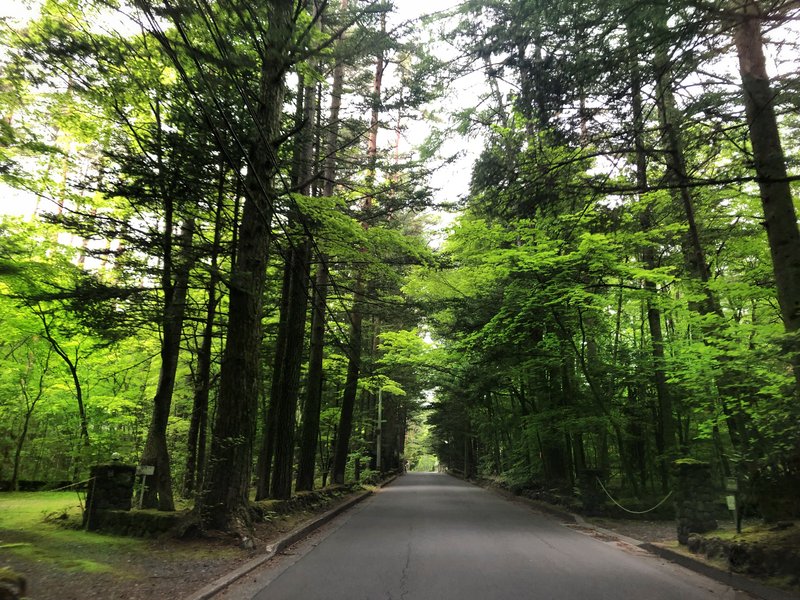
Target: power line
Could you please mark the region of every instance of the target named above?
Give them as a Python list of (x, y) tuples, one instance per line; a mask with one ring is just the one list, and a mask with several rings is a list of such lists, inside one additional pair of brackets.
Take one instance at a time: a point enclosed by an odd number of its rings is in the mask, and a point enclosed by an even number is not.
[[(274, 216), (278, 213), (260, 173), (254, 168), (251, 156), (210, 83), (203, 67), (185, 29), (177, 18), (172, 18), (177, 31), (186, 47), (210, 98), (246, 162), (248, 169), (253, 172), (254, 179), (270, 211)], [(151, 33), (164, 48), (175, 67), (216, 140), (222, 152), (240, 180), (244, 183), (243, 176), (230, 154), (217, 126), (212, 119), (207, 107), (186, 72), (174, 47), (150, 10), (145, 9), (144, 13), (150, 25)], [(232, 75), (231, 80), (243, 102), (248, 115), (256, 126), (256, 131), (269, 160), (282, 184), (284, 191), (275, 198), (285, 196), (299, 215), (303, 214), (296, 200), (286, 192), (290, 187), (286, 179), (272, 145), (256, 116), (247, 94), (236, 77)], [(207, 3), (203, 0), (197, 0), (204, 5), (209, 14), (207, 15), (202, 6), (197, 6), (214, 44), (226, 64), (230, 64), (230, 56), (222, 41), (222, 35)], [(272, 219), (266, 214), (262, 205), (257, 202), (252, 202), (270, 230), (274, 220), (284, 234), (284, 239), (289, 248), (297, 248), (291, 234), (281, 219)], [(305, 219), (298, 220), (305, 234), (318, 256), (324, 255), (319, 246)], [(341, 324), (326, 303), (326, 310), (341, 335), (346, 335)], [(329, 283), (340, 297), (345, 296), (331, 274)], [(314, 281), (309, 277), (309, 286), (303, 288), (307, 299), (311, 300), (309, 287), (316, 290)], [(351, 314), (345, 307), (345, 314)]]

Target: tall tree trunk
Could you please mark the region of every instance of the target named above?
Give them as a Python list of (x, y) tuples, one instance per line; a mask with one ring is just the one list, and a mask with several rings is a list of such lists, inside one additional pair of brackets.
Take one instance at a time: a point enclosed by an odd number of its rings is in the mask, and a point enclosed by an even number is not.
[(270, 0), (269, 5), (269, 26), (265, 35), (265, 52), (261, 68), (256, 123), (259, 134), (250, 149), (246, 182), (246, 196), (243, 208), (237, 251), (237, 263), (231, 278), (227, 341), (222, 363), (219, 396), (212, 436), (209, 466), (204, 492), (197, 507), (205, 526), (242, 532), (251, 528), (248, 497), (258, 406), (261, 340), (262, 298), (265, 285), (273, 207), (277, 195), (274, 178), (279, 168), (277, 155), (284, 94), (284, 79), (294, 28), (294, 0)]
[[(301, 238), (294, 241), (290, 253), (291, 282), (288, 306), (289, 314), (286, 323), (288, 330), (284, 355), (282, 386), (277, 397), (272, 397), (272, 406), (275, 406), (275, 439), (274, 464), (270, 492), (271, 498), (286, 499), (291, 496), (292, 484), (292, 470), (294, 462), (296, 416), (308, 304), (311, 250), (311, 239)], [(316, 100), (316, 84), (307, 82), (302, 89), (304, 97), (302, 115), (303, 128), (299, 136), (295, 152), (295, 182), (301, 194), (310, 197), (312, 190), (311, 180), (314, 170), (314, 156)], [(298, 212), (293, 215), (294, 220), (305, 229), (309, 226), (306, 217)]]
[[(286, 251), (278, 333), (269, 406), (263, 426), (263, 438), (258, 462), (257, 485), (257, 499), (269, 497), (285, 499), (290, 497), (294, 449), (296, 412), (308, 300), (308, 285), (311, 241), (303, 235), (290, 232), (286, 240), (289, 247)], [(304, 124), (295, 144), (292, 183), (303, 195), (309, 195), (311, 190), (310, 180), (313, 169), (314, 120), (316, 96), (316, 85), (307, 84), (301, 79), (298, 83), (296, 122)], [(306, 228), (305, 217), (296, 210), (291, 210), (289, 217), (290, 224)]]
[(50, 324), (47, 319), (47, 315), (39, 305), (30, 307), (42, 323), (44, 337), (48, 342), (53, 351), (59, 356), (67, 367), (75, 389), (75, 397), (79, 415), (80, 427), (80, 436), (84, 449), (90, 448), (90, 440), (88, 428), (88, 421), (83, 396), (83, 390), (78, 371), (79, 355), (78, 350), (76, 350), (74, 360), (65, 350), (54, 336)]
[(323, 386), (323, 365), (326, 316), (326, 305), (328, 281), (328, 269), (325, 261), (320, 261), (316, 274), (313, 294), (310, 351), (307, 382), (307, 394), (303, 408), (298, 471), (295, 490), (306, 491), (313, 489), (317, 443), (319, 434), (319, 423)]
[(186, 498), (192, 497), (200, 486), (203, 469), (203, 457), (205, 453), (205, 436), (200, 433), (206, 429), (211, 381), (212, 347), (217, 306), (217, 287), (219, 283), (218, 262), (221, 251), (222, 215), (224, 206), (226, 169), (221, 163), (217, 193), (217, 204), (215, 212), (214, 234), (210, 260), (209, 279), (207, 285), (207, 304), (201, 344), (197, 354), (197, 370), (194, 387), (193, 404), (187, 443), (187, 453), (182, 494)]
[[(679, 129), (679, 117), (670, 79), (670, 64), (664, 50), (658, 50), (655, 60), (657, 107), (666, 145), (667, 167), (671, 178), (677, 185), (677, 195), (683, 208), (688, 228), (688, 233), (684, 248), (687, 264), (690, 274), (701, 282), (705, 299), (696, 307), (702, 315), (716, 315), (721, 322), (725, 318), (719, 301), (709, 284), (711, 277), (695, 217), (694, 202), (690, 190), (683, 145)], [(739, 377), (726, 365), (728, 358), (723, 355), (718, 360), (723, 370), (716, 382), (720, 395), (720, 403), (725, 414), (730, 438), (733, 445), (737, 450), (742, 451), (747, 447), (749, 437), (747, 430), (745, 411), (735, 409), (731, 404), (732, 398), (734, 403), (742, 404), (738, 387)], [(706, 344), (710, 341), (707, 335), (703, 337)]]
[[(294, 243), (290, 233), (286, 241), (289, 247), (284, 252), (283, 274), (279, 310), (279, 320), (274, 352), (270, 394), (262, 405), (262, 433), (256, 468), (256, 501), (269, 498), (274, 456), (275, 440), (277, 430), (276, 413), (279, 409), (278, 400), (285, 392), (285, 366), (290, 324), (292, 316), (292, 289), (293, 265), (296, 258), (294, 254)], [(303, 117), (304, 89), (304, 80), (300, 76), (295, 102), (295, 123), (300, 123)], [(291, 182), (292, 188), (297, 188), (299, 166), (297, 143), (295, 148)]]
[(23, 425), (22, 430), (17, 438), (13, 460), (12, 473), (9, 485), (9, 491), (14, 492), (18, 491), (18, 483), (22, 451), (25, 443), (34, 406), (29, 405), (23, 417)]
[[(661, 323), (661, 313), (655, 301), (658, 296), (656, 284), (649, 279), (645, 279), (643, 286), (647, 292), (647, 319), (651, 342), (651, 351), (653, 358), (653, 381), (659, 406), (659, 425), (657, 429), (656, 443), (661, 456), (660, 469), (663, 490), (669, 487), (669, 464), (675, 453), (676, 447), (676, 438), (671, 396), (667, 385), (664, 349), (664, 341)], [(636, 51), (629, 56), (631, 82), (637, 186), (642, 190), (648, 190), (647, 157), (643, 137), (644, 127), (643, 106), (641, 88), (641, 78)], [(656, 254), (651, 241), (641, 249), (643, 261), (648, 269), (652, 271), (657, 267)], [(643, 209), (640, 218), (641, 231), (648, 232), (653, 228), (652, 206), (648, 204)], [(629, 28), (628, 37), (631, 48), (636, 48), (634, 37)]]
[(49, 370), (49, 363), (52, 350), (48, 349), (47, 355), (38, 378), (38, 384), (35, 397), (31, 397), (27, 389), (28, 377), (31, 373), (33, 369), (33, 364), (32, 355), (29, 353), (27, 374), (19, 383), (21, 391), (26, 403), (26, 409), (23, 418), (23, 426), (16, 443), (13, 464), (13, 469), (9, 488), (12, 492), (18, 490), (18, 484), (22, 452), (29, 428), (31, 418), (38, 402), (40, 401), (44, 393), (44, 380)]
[(281, 385), (276, 396), (271, 398), (271, 409), (274, 409), (274, 463), (270, 488), (271, 498), (285, 499), (291, 496), (292, 474), (298, 392), (304, 342), (304, 337), (308, 300), (308, 288), (310, 244), (306, 242), (291, 249), (289, 266), (291, 270), (289, 292), (286, 345), (283, 355)]
[[(175, 382), (185, 310), (189, 276), (194, 260), (192, 241), (195, 223), (191, 219), (183, 222), (179, 238), (179, 248), (177, 264), (171, 264), (176, 253), (171, 247), (165, 252), (164, 305), (162, 317), (163, 333), (160, 353), (161, 365), (156, 392), (153, 401), (153, 412), (140, 463), (155, 466), (155, 472), (147, 481), (142, 504), (146, 508), (157, 508), (163, 511), (174, 511), (170, 463), (166, 437), (168, 421)], [(172, 245), (171, 227), (173, 222), (168, 218), (166, 223), (165, 244)], [(174, 282), (170, 280), (174, 271)]]
[[(329, 276), (326, 256), (322, 255), (319, 259), (314, 287), (312, 325), (307, 383), (307, 392), (302, 419), (302, 428), (299, 465), (296, 486), (296, 490), (312, 490), (314, 481), (315, 461), (319, 439), (320, 427), (319, 421), (322, 399), (324, 374), (323, 367), (326, 307)], [(333, 196), (335, 187), (337, 153), (339, 132), (339, 117), (344, 79), (344, 63), (340, 60), (334, 65), (328, 123), (325, 140), (322, 196), (329, 198)], [(347, 8), (348, 0), (341, 0), (341, 9)]]
[[(758, 0), (737, 0), (734, 5), (738, 17), (734, 33), (751, 144), (762, 204), (781, 314), (786, 331), (794, 333), (800, 329), (800, 237), (775, 110), (775, 97), (766, 68), (761, 29), (762, 15)], [(797, 383), (800, 387), (800, 346), (793, 336), (788, 350)]]
[(342, 402), (331, 476), (333, 483), (343, 484), (345, 480), (345, 472), (348, 456), (354, 410), (361, 365), (362, 339), (362, 324), (363, 316), (360, 304), (363, 293), (363, 283), (359, 272), (355, 286), (354, 300), (350, 315), (351, 324), (349, 337), (348, 352), (349, 357), (347, 375), (342, 397)]
[(702, 314), (714, 314), (723, 317), (719, 302), (709, 287), (711, 275), (705, 255), (695, 214), (694, 200), (690, 190), (684, 150), (680, 130), (680, 116), (677, 109), (671, 80), (671, 65), (664, 50), (659, 50), (656, 54), (654, 65), (656, 77), (656, 103), (666, 149), (666, 163), (669, 178), (678, 188), (674, 193), (683, 209), (688, 229), (684, 249), (687, 265), (691, 274), (701, 281), (705, 298), (699, 308)]
[(275, 412), (277, 408), (273, 402), (281, 393), (285, 373), (283, 369), (286, 351), (290, 310), (289, 304), (291, 296), (292, 259), (290, 250), (284, 262), (279, 313), (279, 321), (276, 339), (269, 398), (262, 410), (262, 435), (257, 459), (256, 472), (256, 500), (262, 500), (269, 497), (273, 461), (276, 424)]
[[(334, 483), (344, 483), (345, 471), (348, 455), (357, 389), (361, 366), (362, 336), (362, 298), (364, 291), (363, 273), (359, 270), (356, 275), (353, 302), (350, 317), (351, 322), (347, 376), (343, 394), (340, 418), (333, 464), (332, 479)], [(377, 56), (372, 95), (372, 106), (367, 153), (368, 162), (366, 182), (368, 189), (374, 182), (377, 153), (377, 144), (383, 76), (385, 65), (384, 53), (382, 49)], [(364, 200), (364, 208), (368, 210), (373, 202), (369, 194)], [(382, 31), (385, 31), (385, 21), (386, 15), (384, 11), (381, 16)], [(361, 225), (367, 227), (365, 223)]]

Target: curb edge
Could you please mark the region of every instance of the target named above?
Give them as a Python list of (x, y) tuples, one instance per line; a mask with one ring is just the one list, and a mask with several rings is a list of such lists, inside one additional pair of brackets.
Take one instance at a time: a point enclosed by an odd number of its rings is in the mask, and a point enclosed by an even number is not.
[(505, 490), (484, 487), (478, 483), (451, 475), (457, 478), (497, 494), (508, 499), (521, 501), (537, 511), (559, 518), (585, 528), (592, 529), (601, 533), (620, 540), (632, 546), (638, 547), (654, 555), (712, 579), (718, 582), (753, 595), (763, 600), (800, 600), (800, 595), (764, 584), (743, 575), (723, 570), (699, 560), (659, 545), (634, 539), (614, 531), (599, 527), (586, 520), (580, 515), (561, 508), (553, 506), (541, 501), (515, 495)]
[(639, 547), (659, 557), (670, 561), (695, 572), (737, 589), (754, 595), (765, 600), (797, 600), (800, 596), (780, 589), (768, 586), (745, 576), (727, 571), (718, 568), (660, 545), (647, 542), (639, 542)]
[[(208, 600), (232, 584), (271, 559), (285, 548), (295, 543), (331, 520), (335, 517), (374, 494), (375, 492), (367, 490), (315, 518), (300, 525), (291, 531), (271, 545), (267, 547), (267, 552), (247, 562), (186, 597), (183, 600)], [(395, 480), (397, 475), (377, 485), (379, 490)]]

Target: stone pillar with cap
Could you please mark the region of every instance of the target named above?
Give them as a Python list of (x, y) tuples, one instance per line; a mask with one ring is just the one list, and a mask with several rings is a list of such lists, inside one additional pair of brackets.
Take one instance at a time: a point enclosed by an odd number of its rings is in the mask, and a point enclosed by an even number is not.
[(93, 516), (100, 510), (120, 510), (127, 511), (131, 509), (136, 467), (131, 465), (122, 464), (120, 460), (116, 460), (112, 457), (111, 463), (92, 466), (90, 470), (91, 480), (89, 481), (83, 523), (87, 529), (92, 529)]

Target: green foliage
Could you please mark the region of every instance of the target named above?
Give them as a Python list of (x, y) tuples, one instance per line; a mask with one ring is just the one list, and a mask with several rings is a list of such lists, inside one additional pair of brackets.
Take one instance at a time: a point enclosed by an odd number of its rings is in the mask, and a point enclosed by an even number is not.
[[(294, 178), (297, 141), (306, 132), (288, 96), (281, 128), (289, 138), (273, 155), (265, 152), (254, 99), (260, 94), (269, 5), (253, 6), (244, 14), (223, 3), (183, 6), (138, 5), (144, 26), (115, 32), (94, 27), (112, 10), (103, 3), (48, 0), (39, 18), (2, 36), (8, 50), (0, 60), (0, 179), (36, 194), (45, 209), (28, 221), (5, 219), (0, 226), (0, 479), (7, 478), (19, 447), (21, 478), (78, 479), (86, 463), (117, 452), (136, 462), (150, 421), (162, 342), (180, 272), (188, 271), (183, 331), (167, 435), (173, 478), (182, 475), (198, 389), (215, 394), (230, 294), (241, 283), (232, 276), (245, 196), (252, 201), (256, 161), (276, 159), (274, 183), (282, 191), (258, 207), (271, 229), (262, 365), (269, 374), (280, 322), (281, 274), (287, 246), (311, 235), (315, 270), (323, 261), (329, 270), (319, 464), (327, 470), (353, 347), (348, 342), (351, 321), (363, 323), (360, 375), (350, 464), (372, 469), (379, 428), (393, 461), (408, 460), (410, 468), (432, 468), (433, 456), (452, 469), (571, 490), (582, 469), (590, 468), (640, 497), (669, 484), (665, 466), (675, 452), (712, 461), (717, 475), (789, 473), (796, 469), (800, 422), (788, 348), (797, 342), (783, 333), (771, 262), (738, 98), (714, 74), (728, 45), (711, 13), (700, 18), (681, 3), (639, 11), (624, 2), (556, 2), (546, 10), (527, 2), (464, 2), (450, 14), (448, 38), (463, 55), (448, 62), (426, 50), (422, 32), (385, 31), (380, 22), (387, 5), (328, 7), (318, 23), (308, 11), (298, 11), (289, 71), (306, 85), (318, 85), (320, 105), (313, 172), (324, 172), (329, 133), (336, 129), (334, 196), (316, 175), (309, 191)], [(460, 214), (439, 251), (427, 247), (428, 161), (442, 152), (448, 127), (483, 143)], [(373, 107), (378, 110), (381, 138), (391, 125), (402, 138), (406, 121), (423, 119), (437, 125), (415, 158), (383, 149), (372, 157), (362, 147)], [(484, 72), (487, 86), (468, 107), (454, 106), (449, 122), (432, 103), (454, 80), (469, 72)], [(332, 72), (337, 63), (347, 68), (342, 114), (336, 124), (326, 122)], [(373, 97), (376, 53), (387, 61), (381, 98)], [(790, 145), (796, 138), (796, 118), (781, 122)], [(385, 423), (377, 423), (377, 396), (382, 397)], [(405, 450), (398, 430), (412, 422)], [(191, 222), (194, 234), (182, 240), (178, 232)]]
[[(598, 470), (638, 495), (644, 488), (668, 485), (664, 455), (667, 440), (682, 452), (713, 460), (716, 471), (792, 471), (798, 449), (796, 389), (780, 339), (783, 326), (775, 309), (770, 260), (764, 233), (752, 218), (759, 212), (751, 189), (713, 183), (747, 172), (737, 134), (721, 135), (719, 118), (733, 120), (731, 98), (704, 79), (696, 105), (688, 101), (673, 124), (643, 116), (641, 139), (645, 171), (639, 175), (631, 114), (631, 83), (634, 73), (644, 87), (655, 81), (640, 48), (627, 46), (639, 36), (651, 39), (657, 51), (680, 54), (683, 42), (701, 35), (677, 7), (666, 8), (674, 30), (652, 38), (646, 27), (627, 38), (592, 25), (592, 12), (623, 15), (625, 2), (575, 10), (569, 1), (542, 13), (520, 3), (464, 3), (451, 35), (465, 50), (465, 68), (481, 68), (487, 76), (484, 108), (459, 109), (453, 116), (464, 132), (483, 133), (484, 149), (473, 169), (467, 206), (432, 265), (416, 269), (403, 289), (427, 310), (425, 322), (446, 368), (435, 372), (436, 393), (430, 418), (437, 456), (452, 469), (499, 476), (525, 486), (539, 480), (569, 489), (584, 467)], [(672, 168), (658, 156), (666, 127), (678, 127), (693, 185), (687, 190), (699, 241), (690, 239), (686, 203), (674, 183), (662, 186)], [(698, 58), (675, 58), (672, 84), (680, 93)], [(701, 280), (692, 264), (695, 243), (711, 265), (709, 282)], [(657, 373), (663, 373), (671, 412), (664, 414)], [(664, 440), (664, 423), (672, 422), (676, 439)], [(655, 340), (650, 315), (657, 320), (663, 339)], [(719, 310), (708, 310), (709, 297), (719, 304)], [(643, 189), (641, 175), (651, 183)]]

